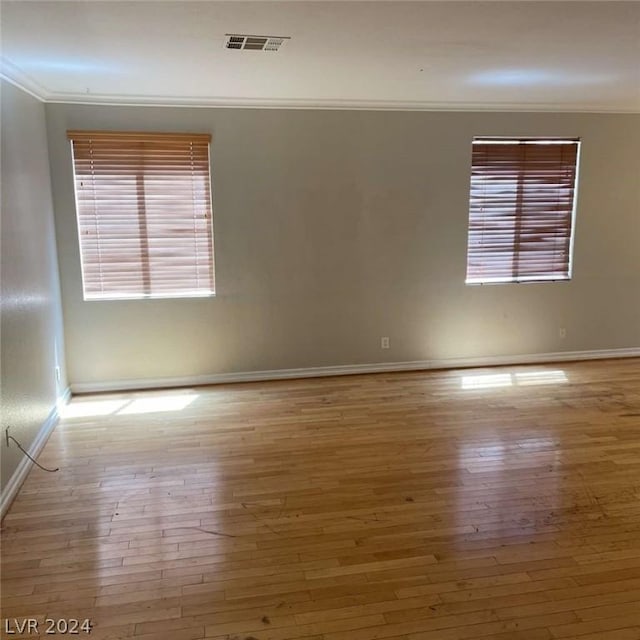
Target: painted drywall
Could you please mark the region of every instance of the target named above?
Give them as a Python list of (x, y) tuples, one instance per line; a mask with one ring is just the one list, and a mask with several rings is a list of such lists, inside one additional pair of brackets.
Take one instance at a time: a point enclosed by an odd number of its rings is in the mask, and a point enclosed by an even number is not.
[[(47, 117), (70, 380), (80, 384), (133, 379), (194, 376), (240, 371), (639, 347), (640, 343), (640, 184), (637, 173), (640, 154), (640, 116), (625, 114), (398, 112), (131, 107), (49, 104)], [(211, 132), (217, 295), (212, 299), (83, 302), (75, 212), (72, 163), (66, 129)], [(578, 136), (583, 140), (572, 282), (483, 286), (465, 286), (469, 175), (473, 135)], [(389, 336), (391, 349), (380, 350), (380, 336)], [(567, 328), (566, 339), (559, 338), (559, 327)]]
[[(1, 81), (1, 170), (2, 189), (1, 202), (1, 323), (2, 433), (1, 444), (2, 488), (6, 486), (24, 456), (12, 442), (7, 448), (4, 435), (5, 428), (10, 425), (10, 433), (28, 450), (66, 388), (63, 330), (46, 131), (44, 104), (9, 83)], [(56, 381), (55, 366), (61, 367), (60, 381)]]

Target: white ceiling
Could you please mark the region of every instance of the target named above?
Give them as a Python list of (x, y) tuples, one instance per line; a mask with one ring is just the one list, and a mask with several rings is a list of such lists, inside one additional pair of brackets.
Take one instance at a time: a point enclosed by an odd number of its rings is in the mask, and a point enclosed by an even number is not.
[[(3, 74), (44, 98), (51, 101), (173, 104), (424, 109), (459, 108), (640, 111), (640, 2), (518, 1), (371, 2), (117, 1), (56, 1), (33, 2), (1, 0)], [(278, 52), (234, 51), (222, 47), (226, 32), (292, 37)]]

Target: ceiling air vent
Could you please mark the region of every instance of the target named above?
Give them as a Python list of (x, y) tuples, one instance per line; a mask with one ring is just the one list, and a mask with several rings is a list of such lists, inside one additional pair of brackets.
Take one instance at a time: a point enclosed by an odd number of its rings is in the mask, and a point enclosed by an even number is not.
[(264, 51), (277, 51), (289, 37), (262, 36), (233, 34), (226, 34), (224, 47), (228, 49)]

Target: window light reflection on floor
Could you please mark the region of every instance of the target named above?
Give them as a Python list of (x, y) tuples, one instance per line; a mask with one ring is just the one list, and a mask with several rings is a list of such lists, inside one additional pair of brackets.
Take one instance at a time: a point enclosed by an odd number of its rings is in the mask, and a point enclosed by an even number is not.
[(61, 408), (60, 412), (61, 418), (79, 418), (95, 416), (102, 416), (111, 415), (126, 405), (130, 401), (126, 399), (109, 399), (111, 400), (79, 401), (73, 401)]
[(517, 385), (529, 385), (552, 384), (564, 383), (568, 382), (568, 378), (563, 370), (551, 370), (547, 371), (536, 371), (517, 373), (514, 374)]
[(466, 390), (477, 389), (482, 389), (517, 386), (543, 385), (568, 383), (568, 378), (563, 370), (544, 370), (516, 373), (463, 375), (461, 379), (461, 387)]
[(191, 404), (199, 395), (192, 393), (173, 394), (168, 393), (163, 395), (156, 394), (144, 397), (95, 400), (74, 400), (60, 409), (60, 416), (65, 419), (72, 419), (113, 415), (128, 415), (179, 411)]
[(183, 409), (194, 401), (198, 397), (196, 393), (187, 395), (173, 395), (159, 396), (140, 398), (132, 400), (129, 404), (117, 412), (118, 415), (140, 414), (157, 412), (178, 411)]
[(481, 374), (479, 375), (462, 376), (462, 389), (469, 389), (486, 388), (512, 386), (512, 379), (510, 374)]

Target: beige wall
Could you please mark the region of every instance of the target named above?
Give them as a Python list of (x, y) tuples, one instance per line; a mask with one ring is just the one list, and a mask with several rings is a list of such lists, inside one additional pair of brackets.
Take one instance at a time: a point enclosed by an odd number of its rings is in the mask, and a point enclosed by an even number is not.
[[(2, 488), (6, 487), (23, 456), (14, 444), (7, 449), (3, 431), (10, 424), (12, 434), (28, 449), (66, 387), (60, 296), (45, 123), (44, 104), (2, 80), (1, 91), (1, 176), (2, 180), (1, 215), (1, 320), (2, 434), (1, 442)], [(56, 383), (55, 366), (61, 366), (61, 382)]]
[[(587, 114), (394, 112), (162, 108), (65, 105), (50, 104), (47, 113), (70, 380), (83, 383), (331, 365), (639, 347), (640, 343), (640, 191), (637, 168), (640, 155), (640, 116)], [(211, 132), (215, 238), (218, 296), (214, 299), (96, 302), (83, 302), (75, 214), (70, 148), (65, 136), (66, 128)], [(475, 135), (577, 136), (583, 140), (573, 279), (567, 283), (464, 286), (471, 139)], [(391, 350), (380, 350), (380, 336), (390, 336)], [(567, 328), (567, 338), (559, 339), (560, 326)]]

